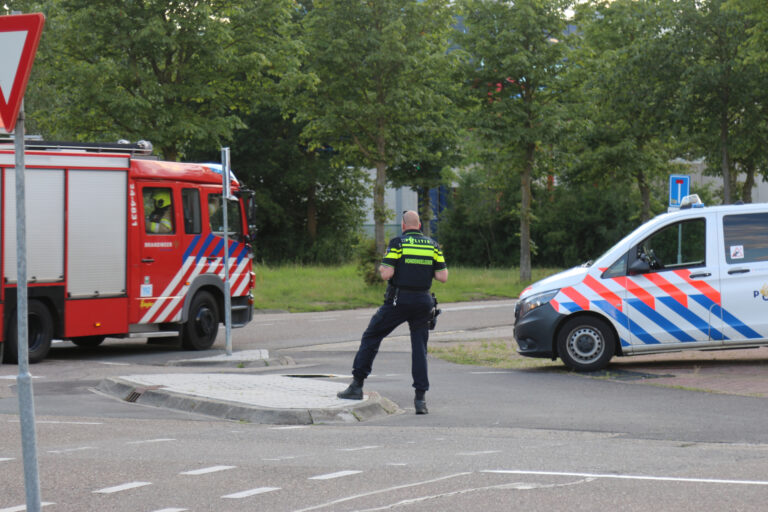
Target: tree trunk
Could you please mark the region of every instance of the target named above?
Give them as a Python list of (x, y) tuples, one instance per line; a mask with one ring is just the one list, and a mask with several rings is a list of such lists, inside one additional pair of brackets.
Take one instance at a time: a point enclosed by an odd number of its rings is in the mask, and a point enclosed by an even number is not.
[(430, 188), (421, 188), (421, 199), (420, 217), (422, 224), (422, 232), (427, 236), (431, 236), (431, 227), (432, 211), (430, 195)]
[(531, 249), (530, 230), (531, 208), (532, 197), (531, 184), (532, 176), (535, 160), (535, 153), (536, 147), (535, 143), (528, 143), (526, 149), (526, 160), (521, 178), (521, 196), (520, 229), (520, 282), (525, 283), (530, 282), (532, 277), (531, 264)]
[(387, 214), (384, 199), (386, 180), (386, 163), (381, 161), (376, 161), (376, 180), (374, 186), (373, 200), (374, 212), (374, 221), (375, 225), (374, 229), (376, 249), (378, 255), (383, 255), (386, 248), (384, 225), (387, 218)]
[(721, 171), (723, 179), (723, 204), (731, 204), (731, 181), (730, 164), (728, 150), (728, 116), (725, 108), (721, 114), (720, 131), (721, 159)]
[(752, 190), (755, 184), (755, 173), (756, 171), (755, 166), (751, 165), (746, 168), (746, 176), (745, 181), (743, 185), (742, 192), (742, 200), (746, 203), (752, 203)]
[(307, 203), (306, 207), (307, 223), (307, 233), (313, 246), (317, 238), (317, 211), (316, 188), (316, 183), (311, 183), (307, 192)]

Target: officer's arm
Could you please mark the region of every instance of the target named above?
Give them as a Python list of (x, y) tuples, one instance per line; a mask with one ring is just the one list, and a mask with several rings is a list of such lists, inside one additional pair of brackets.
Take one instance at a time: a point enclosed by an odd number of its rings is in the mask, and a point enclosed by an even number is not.
[(443, 283), (447, 282), (448, 276), (448, 268), (437, 271), (435, 271), (434, 276), (434, 278)]
[(381, 278), (385, 281), (387, 281), (393, 277), (395, 271), (394, 267), (392, 267), (385, 265), (380, 265), (379, 267), (379, 271)]

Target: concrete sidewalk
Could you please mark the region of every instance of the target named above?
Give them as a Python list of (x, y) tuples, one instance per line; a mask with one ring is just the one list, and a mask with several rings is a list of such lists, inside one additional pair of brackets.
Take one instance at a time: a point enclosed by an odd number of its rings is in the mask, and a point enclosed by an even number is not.
[[(227, 373), (162, 373), (132, 375), (108, 378), (101, 381), (98, 391), (132, 403), (167, 408), (226, 419), (263, 423), (291, 425), (326, 423), (348, 423), (362, 421), (374, 417), (402, 412), (394, 403), (374, 392), (366, 393), (363, 400), (346, 400), (337, 398), (336, 394), (348, 385), (321, 379), (335, 376), (313, 375), (262, 375)], [(217, 355), (212, 357), (170, 362), (168, 366), (220, 366), (224, 368), (255, 366), (270, 359), (267, 350), (234, 352), (232, 356)]]

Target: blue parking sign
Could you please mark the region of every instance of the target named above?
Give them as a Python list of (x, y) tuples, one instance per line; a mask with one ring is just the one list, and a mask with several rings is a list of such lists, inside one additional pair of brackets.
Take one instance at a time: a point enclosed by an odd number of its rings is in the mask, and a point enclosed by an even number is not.
[(681, 206), (681, 200), (686, 196), (690, 194), (690, 175), (670, 175), (669, 182), (669, 207), (678, 208)]

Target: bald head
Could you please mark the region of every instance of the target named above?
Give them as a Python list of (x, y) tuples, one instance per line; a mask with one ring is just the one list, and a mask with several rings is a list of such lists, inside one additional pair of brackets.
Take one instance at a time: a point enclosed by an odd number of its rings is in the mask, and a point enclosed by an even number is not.
[(411, 230), (416, 229), (417, 231), (421, 227), (418, 213), (414, 211), (407, 211), (403, 213), (402, 220), (402, 226), (403, 230)]

